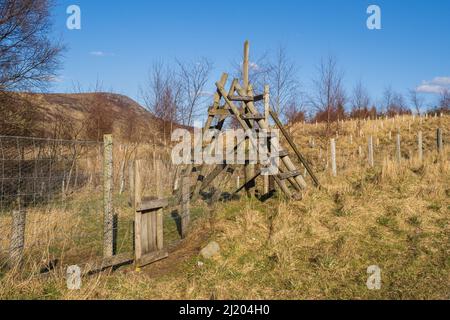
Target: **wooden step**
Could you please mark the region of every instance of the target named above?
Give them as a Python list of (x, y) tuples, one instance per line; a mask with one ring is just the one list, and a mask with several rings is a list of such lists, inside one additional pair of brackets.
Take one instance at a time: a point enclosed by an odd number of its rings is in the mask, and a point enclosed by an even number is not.
[(254, 101), (254, 97), (250, 96), (239, 96), (233, 95), (228, 97), (229, 100), (235, 102), (252, 102)]
[(245, 114), (240, 117), (244, 120), (261, 120), (265, 119), (265, 116), (260, 114)]
[(231, 113), (230, 109), (227, 109), (223, 108), (221, 109), (210, 109), (208, 112), (210, 116), (230, 116), (231, 114)]
[(301, 175), (300, 171), (296, 170), (294, 171), (283, 173), (281, 173), (277, 175), (280, 180), (286, 180), (292, 178), (294, 178)]

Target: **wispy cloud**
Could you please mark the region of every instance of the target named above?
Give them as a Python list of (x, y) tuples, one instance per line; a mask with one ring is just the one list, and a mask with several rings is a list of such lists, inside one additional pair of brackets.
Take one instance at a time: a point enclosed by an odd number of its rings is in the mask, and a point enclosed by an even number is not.
[(437, 77), (430, 81), (423, 81), (421, 85), (419, 85), (416, 89), (417, 92), (424, 93), (436, 94), (440, 94), (446, 90), (450, 90), (450, 77)]
[(110, 56), (114, 56), (114, 54), (112, 53), (107, 53), (103, 51), (91, 51), (89, 54), (96, 57), (103, 57)]

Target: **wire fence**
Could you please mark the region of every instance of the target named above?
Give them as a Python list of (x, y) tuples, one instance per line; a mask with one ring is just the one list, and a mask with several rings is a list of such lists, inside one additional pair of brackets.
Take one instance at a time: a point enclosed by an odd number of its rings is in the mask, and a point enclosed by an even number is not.
[[(59, 262), (70, 263), (82, 257), (93, 257), (101, 253), (101, 241), (102, 231), (100, 222), (103, 204), (102, 167), (102, 144), (88, 141), (71, 141), (22, 137), (0, 136), (0, 263), (2, 267), (10, 263), (11, 258), (17, 250), (22, 252), (24, 269), (31, 270), (50, 268)], [(14, 214), (18, 211), (23, 216), (17, 226)], [(23, 229), (23, 234), (15, 235), (18, 229)], [(18, 238), (22, 238), (17, 244), (11, 243)]]

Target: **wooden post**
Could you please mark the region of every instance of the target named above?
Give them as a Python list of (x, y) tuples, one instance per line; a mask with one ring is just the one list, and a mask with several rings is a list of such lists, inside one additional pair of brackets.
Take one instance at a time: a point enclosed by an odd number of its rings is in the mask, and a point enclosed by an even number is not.
[(130, 161), (128, 169), (129, 183), (129, 199), (130, 206), (134, 208), (135, 202), (135, 176), (134, 161)]
[(103, 250), (103, 254), (104, 258), (108, 258), (113, 256), (115, 252), (114, 243), (115, 245), (114, 228), (113, 196), (113, 140), (112, 135), (104, 135), (104, 163), (103, 168), (104, 190), (104, 215)]
[(182, 179), (182, 191), (181, 212), (181, 235), (183, 239), (187, 236), (190, 220), (190, 180), (189, 176), (183, 176)]
[(374, 153), (373, 140), (373, 136), (370, 136), (369, 139), (368, 146), (368, 150), (369, 156), (368, 158), (369, 162), (369, 166), (373, 168), (374, 166)]
[(265, 85), (264, 90), (264, 101), (265, 119), (266, 123), (269, 124), (270, 110), (270, 89), (269, 85)]
[(396, 159), (398, 163), (400, 163), (402, 158), (401, 153), (401, 137), (400, 133), (397, 134), (396, 145)]
[(419, 161), (422, 162), (423, 162), (423, 135), (421, 131), (418, 134), (418, 153)]
[(439, 154), (442, 154), (443, 152), (443, 137), (442, 130), (443, 129), (439, 128), (437, 130), (437, 149)]
[[(164, 248), (163, 237), (163, 223), (164, 219), (163, 214), (163, 208), (161, 208), (154, 213), (156, 214), (152, 214), (152, 225), (154, 226), (156, 239), (156, 246), (157, 250), (161, 250)], [(158, 160), (156, 163), (156, 182), (157, 186), (156, 190), (158, 199), (162, 199), (163, 197), (162, 171), (163, 165), (162, 161)]]
[(337, 176), (337, 172), (336, 155), (336, 143), (335, 139), (331, 139), (331, 155), (332, 169), (332, 173), (335, 178)]
[[(142, 164), (141, 160), (135, 160), (134, 163), (133, 182), (134, 180), (134, 193), (133, 206), (135, 209), (139, 207), (142, 201), (142, 191), (141, 170)], [(135, 237), (135, 257), (137, 263), (141, 259), (142, 255), (143, 246), (142, 245), (142, 232), (143, 228), (144, 220), (140, 212), (136, 212), (135, 217), (134, 229), (135, 229), (134, 233)]]
[[(248, 95), (249, 89), (249, 43), (247, 40), (244, 45), (243, 73), (243, 88)], [(254, 175), (254, 165), (250, 164), (250, 159), (246, 162), (244, 170), (246, 186), (245, 189), (246, 189), (247, 197), (252, 197), (253, 195), (254, 182), (250, 182), (250, 180)], [(248, 138), (245, 145), (247, 150), (252, 146)], [(245, 113), (249, 113), (248, 112), (245, 102), (243, 102), (243, 108)], [(249, 128), (252, 129), (252, 126)], [(249, 152), (246, 153), (249, 155)]]
[(22, 263), (23, 259), (23, 255), (25, 240), (25, 232), (26, 214), (25, 210), (14, 210), (12, 213), (12, 222), (11, 226), (12, 228), (11, 233), (9, 253), (9, 261), (8, 265), (10, 269), (19, 268)]

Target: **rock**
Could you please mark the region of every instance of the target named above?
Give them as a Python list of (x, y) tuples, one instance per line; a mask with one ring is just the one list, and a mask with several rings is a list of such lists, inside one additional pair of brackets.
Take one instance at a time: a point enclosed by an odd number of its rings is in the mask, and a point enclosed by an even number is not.
[(200, 268), (204, 266), (204, 263), (200, 261), (198, 261), (197, 264), (198, 267)]
[(204, 258), (206, 259), (210, 259), (220, 254), (220, 247), (218, 243), (214, 241), (212, 242), (211, 242), (204, 248), (200, 251), (200, 255)]

